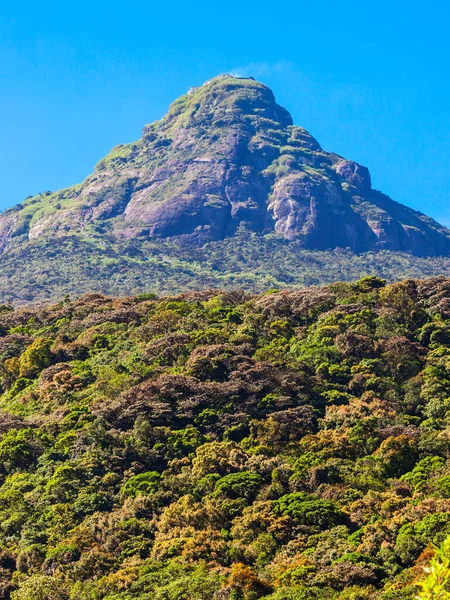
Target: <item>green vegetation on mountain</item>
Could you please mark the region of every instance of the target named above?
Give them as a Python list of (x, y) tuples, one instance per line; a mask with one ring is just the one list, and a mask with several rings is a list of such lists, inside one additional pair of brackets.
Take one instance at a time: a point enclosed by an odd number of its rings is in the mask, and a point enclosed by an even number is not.
[(76, 296), (91, 290), (109, 294), (174, 293), (192, 289), (243, 287), (249, 291), (265, 291), (269, 288), (327, 283), (341, 279), (353, 280), (370, 273), (390, 279), (449, 274), (450, 231), (427, 216), (398, 203), (373, 188), (368, 168), (321, 148), (316, 139), (301, 127), (295, 126), (287, 110), (278, 105), (270, 88), (252, 79), (223, 75), (204, 83), (175, 101), (163, 118), (144, 127), (140, 140), (116, 146), (82, 183), (56, 192), (43, 192), (0, 214), (0, 300), (17, 303), (61, 299), (66, 293)]
[(42, 308), (0, 306), (0, 599), (8, 600), (395, 600), (448, 598), (448, 537), (450, 533), (450, 279), (407, 280), (389, 285), (375, 276), (354, 282), (252, 295), (242, 292), (198, 292), (163, 298), (145, 295), (112, 299), (95, 293)]
[(232, 290), (240, 287), (255, 294), (275, 288), (296, 288), (304, 286), (325, 284), (342, 280), (353, 281), (367, 275), (375, 275), (390, 281), (402, 279), (444, 275), (450, 277), (450, 257), (416, 257), (406, 253), (385, 250), (356, 254), (347, 249), (337, 249), (333, 251), (307, 251), (298, 242), (288, 242), (275, 235), (260, 235), (241, 229), (233, 237), (196, 247), (173, 241), (125, 240), (118, 242), (103, 234), (93, 233), (86, 237), (72, 236), (48, 240), (38, 240), (10, 251), (1, 257), (0, 280), (0, 302), (16, 304), (37, 303), (60, 300), (68, 294), (76, 297), (88, 292), (100, 292), (110, 295), (153, 293), (163, 295), (214, 288)]

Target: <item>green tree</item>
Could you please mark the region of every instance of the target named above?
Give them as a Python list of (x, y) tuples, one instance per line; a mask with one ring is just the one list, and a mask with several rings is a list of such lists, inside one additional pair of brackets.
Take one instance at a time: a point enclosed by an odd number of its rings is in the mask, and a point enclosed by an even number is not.
[(50, 338), (37, 338), (22, 354), (20, 358), (20, 377), (30, 378), (34, 378), (39, 374), (41, 370), (45, 368), (50, 364), (51, 358), (50, 348), (53, 342)]
[(24, 581), (19, 587), (19, 589), (11, 594), (11, 600), (68, 600), (69, 597), (66, 585), (62, 581), (52, 577), (41, 575), (33, 575)]

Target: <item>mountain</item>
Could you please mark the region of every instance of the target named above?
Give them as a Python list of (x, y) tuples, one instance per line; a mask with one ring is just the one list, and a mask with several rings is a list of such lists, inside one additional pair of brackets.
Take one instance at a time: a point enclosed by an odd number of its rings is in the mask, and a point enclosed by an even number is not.
[[(381, 279), (368, 277), (356, 282), (252, 296), (243, 292), (199, 292), (164, 298), (107, 298), (96, 293), (42, 308), (0, 309), (0, 600), (417, 600), (418, 583), (438, 546), (450, 535), (450, 438), (449, 434), (450, 352), (450, 279), (438, 278), (385, 285)], [(444, 586), (448, 582), (448, 553), (444, 570), (434, 573)], [(436, 585), (424, 598), (446, 598)]]
[[(193, 89), (173, 103), (164, 118), (145, 127), (138, 142), (116, 146), (83, 183), (60, 191), (31, 197), (0, 215), (0, 250), (2, 258), (0, 297), (14, 302), (55, 297), (64, 290), (77, 292), (95, 289), (111, 292), (121, 291), (125, 269), (135, 281), (133, 290), (155, 289), (152, 274), (158, 279), (161, 269), (152, 270), (142, 263), (164, 256), (163, 280), (168, 280), (180, 257), (185, 261), (184, 276), (194, 288), (216, 283), (218, 274), (237, 276), (242, 269), (223, 271), (220, 266), (242, 246), (242, 240), (256, 240), (257, 254), (270, 255), (261, 263), (250, 265), (250, 271), (261, 271), (262, 277), (288, 284), (301, 283), (320, 258), (312, 254), (301, 254), (303, 267), (295, 266), (300, 252), (337, 250), (342, 258), (324, 258), (324, 280), (361, 274), (360, 252), (403, 252), (415, 275), (448, 272), (442, 258), (429, 271), (431, 258), (450, 256), (450, 231), (426, 216), (396, 202), (372, 188), (368, 169), (323, 149), (307, 131), (294, 125), (290, 114), (276, 103), (272, 90), (253, 79), (221, 75)], [(284, 255), (288, 280), (278, 277), (279, 265), (272, 264), (273, 247)], [(341, 274), (327, 275), (328, 263), (341, 264), (344, 252), (349, 253)], [(386, 260), (375, 257), (368, 261), (385, 271)], [(27, 272), (27, 286), (13, 280)], [(408, 273), (393, 272), (388, 269), (382, 275), (397, 277)], [(143, 270), (149, 272), (144, 281), (136, 282)], [(254, 248), (243, 252), (250, 263)], [(205, 265), (213, 253), (217, 258), (215, 264)], [(203, 258), (201, 249), (211, 243)]]

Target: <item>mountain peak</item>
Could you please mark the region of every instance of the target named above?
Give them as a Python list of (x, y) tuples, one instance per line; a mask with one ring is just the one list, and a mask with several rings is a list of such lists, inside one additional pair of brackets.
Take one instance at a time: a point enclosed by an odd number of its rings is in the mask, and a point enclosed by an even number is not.
[(197, 244), (233, 236), (240, 226), (262, 234), (273, 232), (288, 240), (295, 240), (307, 249), (322, 250), (343, 247), (358, 252), (383, 249), (406, 251), (421, 256), (450, 255), (450, 232), (434, 221), (394, 201), (373, 189), (368, 169), (336, 154), (324, 151), (319, 144), (304, 128), (294, 126), (290, 113), (278, 104), (270, 88), (252, 78), (222, 74), (192, 89), (172, 103), (164, 118), (144, 127), (141, 140), (117, 146), (97, 164), (94, 173), (81, 184), (65, 190), (28, 199), (23, 204), (0, 215), (0, 252), (42, 237), (77, 235), (92, 228), (106, 232), (115, 239), (142, 239), (175, 238)]
[(188, 94), (191, 94), (202, 87), (207, 86), (210, 84), (213, 84), (225, 82), (225, 80), (232, 80), (240, 82), (254, 82), (258, 85), (262, 85), (257, 82), (254, 77), (250, 76), (241, 76), (233, 74), (226, 73), (220, 74), (209, 79), (205, 81), (202, 85), (198, 86), (191, 87), (188, 92)]
[(171, 104), (167, 113), (162, 120), (146, 126), (143, 131), (144, 136), (149, 132), (153, 132), (162, 126), (164, 130), (185, 129), (190, 126), (225, 128), (240, 122), (252, 120), (255, 127), (261, 127), (263, 118), (268, 119), (274, 127), (286, 127), (293, 124), (292, 118), (288, 111), (277, 104), (272, 90), (267, 86), (257, 81), (252, 77), (239, 77), (227, 74), (223, 74), (208, 80), (200, 86), (190, 88), (187, 93), (176, 100)]

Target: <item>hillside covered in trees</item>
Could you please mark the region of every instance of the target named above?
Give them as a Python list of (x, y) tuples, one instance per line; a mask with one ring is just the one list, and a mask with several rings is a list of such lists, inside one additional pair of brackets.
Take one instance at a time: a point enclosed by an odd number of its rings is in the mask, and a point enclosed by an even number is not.
[(450, 279), (407, 280), (389, 285), (374, 276), (351, 283), (336, 283), (327, 287), (272, 292), (257, 296), (241, 292), (199, 292), (158, 299), (151, 295), (115, 299), (93, 294), (41, 308), (0, 309), (0, 599), (9, 600), (414, 600), (425, 567), (433, 560), (442, 567), (445, 558), (433, 558), (435, 545), (442, 545), (450, 532)]
[(368, 274), (376, 275), (391, 282), (407, 278), (420, 278), (443, 275), (450, 278), (450, 258), (445, 256), (435, 257), (419, 257), (403, 252), (385, 250), (358, 254), (342, 248), (331, 251), (307, 251), (296, 241), (286, 241), (275, 235), (260, 235), (242, 228), (233, 237), (196, 247), (172, 241), (123, 240), (119, 243), (105, 234), (92, 233), (82, 238), (72, 236), (47, 240), (36, 240), (2, 255), (0, 275), (0, 303), (19, 305), (54, 302), (68, 294), (75, 297), (91, 292), (116, 296), (152, 293), (163, 296), (214, 288), (222, 290), (243, 289), (252, 293), (262, 293), (273, 288), (297, 288), (305, 286), (329, 284), (338, 281), (354, 281)]

